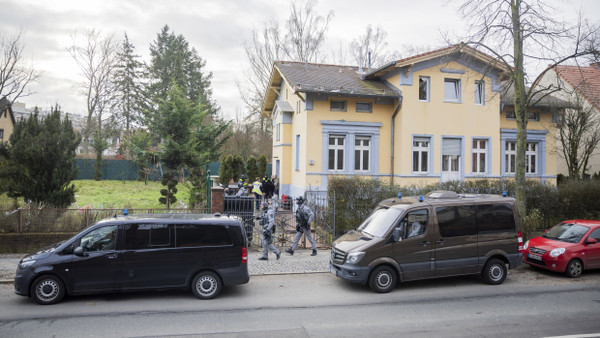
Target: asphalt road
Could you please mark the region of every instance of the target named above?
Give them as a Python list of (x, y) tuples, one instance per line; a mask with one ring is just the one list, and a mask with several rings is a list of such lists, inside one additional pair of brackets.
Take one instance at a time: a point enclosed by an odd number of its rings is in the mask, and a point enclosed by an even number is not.
[(584, 279), (574, 280), (545, 273), (538, 279), (535, 271), (525, 270), (510, 275), (502, 285), (492, 286), (481, 283), (478, 278), (472, 276), (404, 283), (388, 294), (375, 294), (366, 287), (350, 284), (328, 273), (253, 276), (249, 284), (227, 288), (218, 299), (206, 301), (195, 299), (189, 292), (177, 291), (151, 292), (70, 297), (61, 303), (51, 306), (39, 306), (27, 298), (14, 295), (11, 285), (0, 285), (0, 337), (275, 337), (527, 337), (540, 337), (582, 334), (600, 336), (600, 271), (587, 272)]

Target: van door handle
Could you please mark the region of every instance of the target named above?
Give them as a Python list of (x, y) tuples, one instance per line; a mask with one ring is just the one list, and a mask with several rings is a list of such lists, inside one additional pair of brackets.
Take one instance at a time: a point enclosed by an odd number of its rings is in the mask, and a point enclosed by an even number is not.
[(108, 260), (109, 259), (113, 259), (118, 258), (119, 253), (118, 255), (118, 253), (113, 253), (115, 254), (111, 254), (106, 256)]
[(442, 244), (441, 245), (445, 244), (445, 243), (444, 239), (441, 239), (435, 242), (438, 244)]
[(429, 246), (431, 243), (428, 241), (424, 241), (420, 244), (422, 244), (422, 246)]

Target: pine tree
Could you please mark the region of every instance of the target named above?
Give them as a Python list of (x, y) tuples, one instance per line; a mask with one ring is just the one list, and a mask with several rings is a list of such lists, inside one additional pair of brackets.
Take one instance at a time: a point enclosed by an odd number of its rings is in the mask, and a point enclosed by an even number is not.
[(67, 207), (75, 201), (75, 186), (69, 183), (77, 177), (77, 171), (75, 167), (76, 150), (81, 141), (81, 135), (75, 131), (69, 118), (61, 119), (59, 106), (55, 106), (47, 117), (40, 118), (37, 109), (28, 119), (17, 122), (5, 153), (9, 164), (9, 180), (7, 187), (9, 197), (23, 197), (25, 201), (60, 208)]
[(117, 52), (117, 63), (113, 79), (116, 90), (113, 111), (121, 117), (126, 132), (129, 133), (134, 124), (142, 122), (143, 112), (146, 106), (145, 89), (142, 83), (144, 64), (138, 60), (141, 57), (135, 53), (135, 48), (133, 44), (129, 42), (127, 33), (120, 48)]

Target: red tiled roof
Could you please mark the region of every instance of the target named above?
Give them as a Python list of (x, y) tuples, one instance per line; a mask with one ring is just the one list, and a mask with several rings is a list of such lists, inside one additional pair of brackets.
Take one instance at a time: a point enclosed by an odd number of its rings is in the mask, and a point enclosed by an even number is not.
[(589, 67), (571, 66), (555, 66), (554, 69), (558, 75), (576, 90), (591, 104), (596, 108), (600, 110), (600, 68), (591, 66)]

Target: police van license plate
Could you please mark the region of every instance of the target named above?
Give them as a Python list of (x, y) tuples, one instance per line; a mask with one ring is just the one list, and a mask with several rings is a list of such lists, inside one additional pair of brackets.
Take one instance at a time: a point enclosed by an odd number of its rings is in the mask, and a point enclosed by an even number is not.
[(331, 263), (330, 265), (330, 272), (336, 276), (337, 276), (337, 269), (335, 268), (334, 267)]

